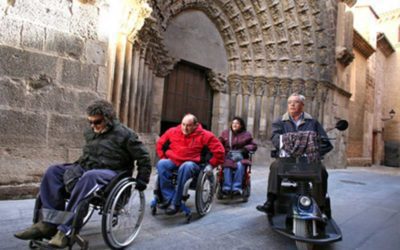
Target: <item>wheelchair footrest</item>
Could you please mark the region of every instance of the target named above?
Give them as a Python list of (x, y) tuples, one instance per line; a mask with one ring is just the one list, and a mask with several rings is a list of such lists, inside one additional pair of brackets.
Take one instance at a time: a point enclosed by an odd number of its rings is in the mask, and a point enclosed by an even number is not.
[(79, 235), (74, 235), (73, 238), (74, 241), (80, 246), (82, 250), (87, 250), (89, 245), (88, 241), (84, 239)]
[(191, 211), (190, 208), (189, 208), (183, 203), (182, 203), (180, 208), (182, 212), (184, 212), (186, 216), (191, 215)]

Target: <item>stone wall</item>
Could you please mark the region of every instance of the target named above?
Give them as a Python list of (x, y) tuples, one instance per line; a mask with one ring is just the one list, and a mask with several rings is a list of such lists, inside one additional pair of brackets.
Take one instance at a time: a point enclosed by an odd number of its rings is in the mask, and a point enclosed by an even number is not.
[(395, 110), (396, 114), (393, 119), (384, 122), (384, 128), (383, 137), (385, 141), (385, 164), (396, 167), (400, 167), (400, 101), (398, 97), (400, 94), (400, 44), (399, 33), (400, 9), (397, 9), (380, 15), (379, 25), (381, 29), (385, 34), (395, 50), (387, 59), (387, 65), (385, 77), (385, 87), (384, 92), (385, 98), (383, 101), (383, 108), (382, 113), (384, 117), (388, 117), (388, 113), (391, 109)]
[(9, 198), (19, 195), (32, 194), (32, 188), (36, 188), (43, 172), (49, 164), (76, 160), (80, 153), (80, 149), (83, 143), (82, 132), (85, 122), (85, 109), (88, 103), (97, 98), (106, 96), (106, 66), (108, 41), (98, 33), (98, 22), (102, 1), (98, 1), (94, 4), (82, 4), (78, 1), (16, 0), (16, 1), (0, 1), (0, 199)]

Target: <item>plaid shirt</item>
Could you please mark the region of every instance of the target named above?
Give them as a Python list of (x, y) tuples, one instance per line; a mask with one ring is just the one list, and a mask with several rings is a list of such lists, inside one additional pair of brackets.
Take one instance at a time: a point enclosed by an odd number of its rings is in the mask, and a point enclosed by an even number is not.
[(299, 132), (291, 132), (283, 134), (282, 138), (283, 150), (293, 157), (297, 157), (306, 156), (309, 161), (314, 161), (320, 159), (320, 153), (318, 139), (318, 134), (314, 131), (301, 131)]
[[(329, 152), (333, 147), (329, 140), (323, 138), (327, 138), (327, 135), (325, 131), (317, 120), (313, 119), (311, 115), (305, 112), (304, 111), (302, 120), (297, 127), (290, 118), (289, 114), (285, 113), (283, 116), (278, 118), (272, 125), (272, 135), (271, 139), (274, 146), (279, 150), (280, 148), (280, 135), (283, 135), (283, 137), (291, 137), (284, 135), (290, 133), (295, 134), (301, 132), (303, 132), (299, 134), (306, 132), (312, 132), (316, 133), (315, 140), (311, 138), (310, 143), (313, 142), (314, 145), (310, 145), (310, 155), (312, 151), (319, 150), (319, 157)], [(301, 149), (300, 148), (296, 150), (292, 149), (294, 153)], [(300, 147), (300, 141), (298, 142), (298, 147)], [(304, 140), (301, 144), (305, 144)], [(315, 155), (311, 157), (318, 157)], [(303, 136), (299, 135), (299, 138)]]

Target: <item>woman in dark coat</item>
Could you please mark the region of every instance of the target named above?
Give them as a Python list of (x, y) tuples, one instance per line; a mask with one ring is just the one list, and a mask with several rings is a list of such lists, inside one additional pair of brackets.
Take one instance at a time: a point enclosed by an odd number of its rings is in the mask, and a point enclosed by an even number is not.
[(224, 180), (222, 192), (226, 194), (232, 192), (236, 195), (241, 194), (242, 190), (242, 185), (245, 168), (245, 164), (250, 164), (247, 158), (249, 150), (253, 152), (257, 150), (257, 145), (254, 141), (250, 132), (246, 131), (246, 127), (245, 123), (243, 119), (239, 117), (234, 117), (229, 128), (223, 131), (219, 138), (221, 142), (225, 148), (225, 160), (223, 164)]

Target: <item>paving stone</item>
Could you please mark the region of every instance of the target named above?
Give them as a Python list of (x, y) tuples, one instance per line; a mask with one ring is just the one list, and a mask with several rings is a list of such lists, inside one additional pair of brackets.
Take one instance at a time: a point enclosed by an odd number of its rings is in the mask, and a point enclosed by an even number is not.
[[(193, 209), (194, 219), (190, 224), (185, 223), (185, 215), (167, 216), (161, 212), (156, 216), (152, 216), (149, 207), (147, 207), (142, 229), (135, 242), (126, 249), (164, 249), (168, 250), (185, 249), (225, 249), (243, 250), (254, 249), (295, 250), (296, 246), (294, 242), (273, 231), (268, 224), (266, 216), (256, 211), (255, 206), (265, 200), (267, 168), (257, 165), (253, 170), (252, 186), (254, 191), (247, 203), (223, 200), (215, 200), (214, 206), (209, 214), (201, 218), (197, 217), (192, 197), (188, 202), (188, 206)], [(397, 250), (400, 243), (400, 212), (397, 208), (400, 204), (400, 200), (396, 198), (389, 201), (387, 198), (400, 193), (400, 169), (390, 173), (380, 172), (370, 167), (370, 171), (350, 168), (346, 170), (329, 170), (330, 178), (330, 191), (334, 217), (343, 231), (343, 241), (323, 247), (316, 247), (316, 250), (349, 250), (360, 249), (373, 250), (377, 249), (392, 250)], [(15, 231), (30, 225), (32, 215), (33, 199), (14, 201), (0, 201), (0, 213), (6, 216), (0, 217), (0, 241), (3, 242), (1, 249), (28, 249), (27, 242), (15, 239), (12, 235)], [(81, 232), (82, 236), (89, 240), (89, 249), (103, 250), (108, 249), (101, 236), (101, 217), (95, 214)], [(152, 190), (146, 190), (147, 203), (152, 199)], [(355, 182), (342, 182), (349, 179)], [(150, 186), (155, 182), (153, 177)], [(356, 184), (362, 181), (364, 184)]]

